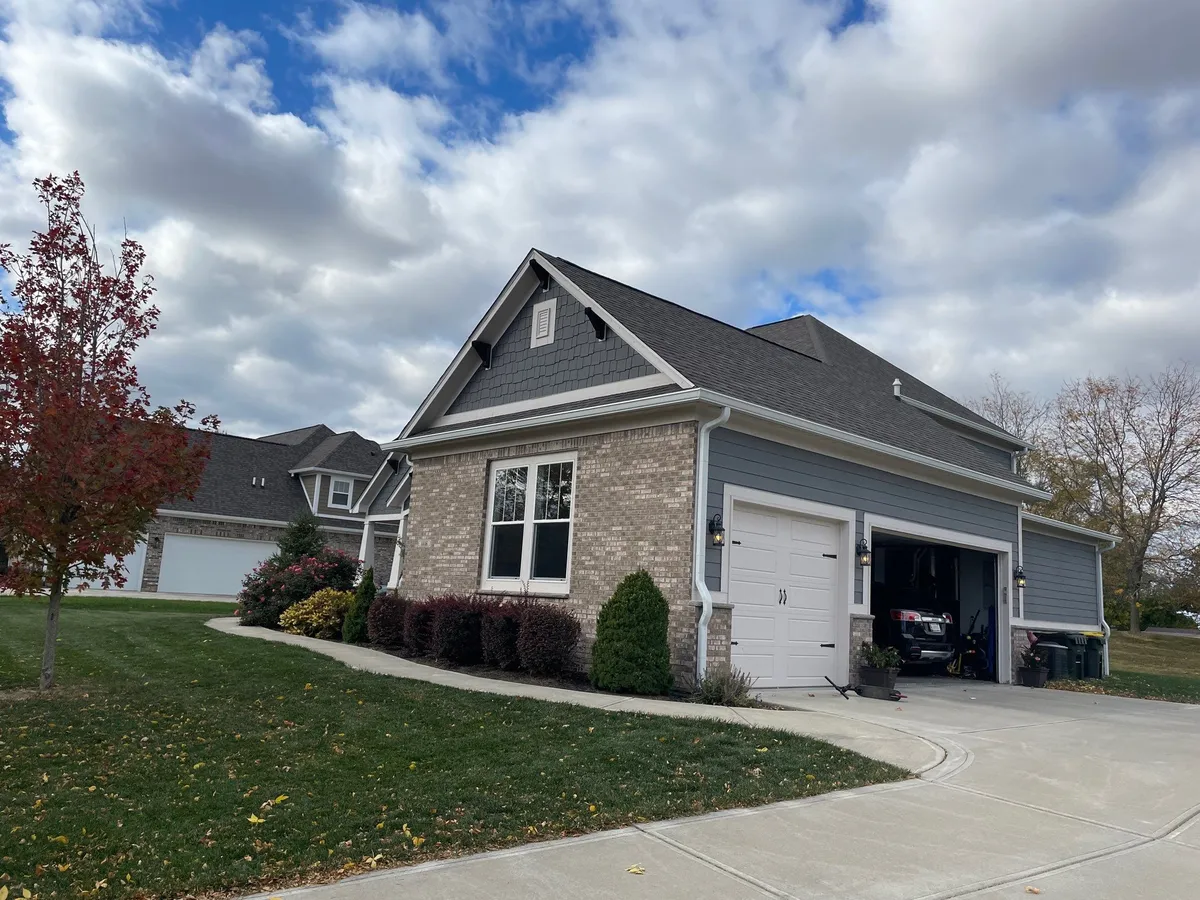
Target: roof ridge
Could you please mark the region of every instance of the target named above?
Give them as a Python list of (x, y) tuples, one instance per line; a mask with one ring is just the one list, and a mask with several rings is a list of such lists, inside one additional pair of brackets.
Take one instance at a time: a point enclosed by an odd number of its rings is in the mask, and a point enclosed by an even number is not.
[(737, 326), (711, 315), (699, 311), (674, 301), (655, 295), (626, 283), (594, 271), (564, 258), (551, 255), (539, 250), (538, 252), (553, 260), (564, 262), (593, 276), (684, 311), (690, 314), (751, 336), (775, 347), (816, 362), (821, 361), (755, 333), (751, 329), (758, 326), (744, 328)]

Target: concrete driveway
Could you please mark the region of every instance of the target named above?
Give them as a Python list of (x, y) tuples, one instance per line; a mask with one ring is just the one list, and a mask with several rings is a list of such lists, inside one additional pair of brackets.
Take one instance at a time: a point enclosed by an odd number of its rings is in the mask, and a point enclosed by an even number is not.
[[(906, 684), (910, 699), (901, 705), (804, 692), (771, 692), (768, 699), (823, 716), (845, 716), (883, 736), (917, 735), (944, 748), (945, 759), (917, 780), (756, 809), (716, 814), (383, 873), (288, 893), (310, 900), (374, 900), (378, 898), (687, 898), (875, 898), (1028, 897), (1027, 886), (1054, 900), (1147, 898), (1193, 900), (1200, 890), (1200, 787), (1200, 707), (947, 681)], [(746, 715), (768, 725), (769, 710)], [(645, 875), (629, 874), (633, 865), (644, 867)]]

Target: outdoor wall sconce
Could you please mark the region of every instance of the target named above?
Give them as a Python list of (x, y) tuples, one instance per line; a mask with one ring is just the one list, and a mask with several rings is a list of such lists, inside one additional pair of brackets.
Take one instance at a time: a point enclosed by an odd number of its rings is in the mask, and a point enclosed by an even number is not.
[(1014, 584), (1019, 589), (1024, 589), (1026, 586), (1026, 576), (1022, 568), (1019, 564), (1014, 571)]
[(725, 545), (725, 531), (721, 514), (718, 513), (713, 516), (708, 525), (708, 531), (711, 537), (711, 545), (719, 549)]
[(863, 567), (870, 567), (872, 563), (872, 552), (869, 545), (865, 539), (860, 539), (857, 544), (856, 552), (859, 565)]

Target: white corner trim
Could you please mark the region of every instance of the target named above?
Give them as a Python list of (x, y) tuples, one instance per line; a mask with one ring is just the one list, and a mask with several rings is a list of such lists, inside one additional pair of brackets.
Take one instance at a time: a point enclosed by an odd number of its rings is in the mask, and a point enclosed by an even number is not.
[(1023, 529), (1027, 522), (1030, 530), (1043, 533), (1048, 533), (1052, 536), (1060, 536), (1059, 532), (1091, 538), (1095, 541), (1114, 545), (1122, 541), (1120, 537), (1106, 533), (1022, 511), (1020, 517)]
[(409, 482), (412, 471), (411, 466), (394, 490), (385, 502), (385, 506), (390, 506), (408, 482)]
[(606, 321), (610, 329), (620, 337), (644, 358), (681, 388), (688, 389), (694, 387), (693, 383), (667, 362), (624, 325), (604, 309), (602, 305), (588, 295), (538, 252), (534, 251), (531, 256), (548, 271), (557, 283), (585, 307), (590, 307)]
[(321, 488), (322, 474), (317, 472), (315, 479), (312, 500), (312, 511), (314, 514), (318, 514), (319, 500), (321, 493)]
[[(939, 543), (997, 554), (996, 603), (997, 630), (999, 634), (1007, 634), (1016, 620), (1012, 613), (1013, 584), (1012, 579), (1014, 547), (1013, 543), (868, 513), (863, 517), (863, 536), (869, 547), (873, 547), (873, 534), (876, 530), (894, 535), (924, 539)], [(996, 640), (996, 670), (998, 683), (1010, 683), (1012, 668), (1012, 641)], [(863, 609), (869, 613), (871, 607), (872, 578), (868, 572), (863, 573)]]
[(391, 461), (395, 455), (394, 453), (387, 453), (382, 463), (370, 480), (363, 492), (353, 506), (350, 512), (357, 513), (365, 513), (364, 503), (368, 507), (387, 479), (387, 472), (391, 471)]
[(304, 478), (300, 476), (292, 476), (298, 478), (300, 482), (302, 490), (309, 505), (310, 509), (314, 509), (314, 501), (313, 497), (309, 492), (308, 488), (305, 484)]
[[(855, 604), (855, 544), (857, 524), (857, 511), (852, 509), (815, 502), (726, 483), (724, 491), (722, 514), (726, 529), (727, 541), (723, 554), (731, 549), (734, 524), (734, 505), (740, 504), (770, 508), (803, 516), (839, 523), (838, 560), (838, 591), (843, 598), (836, 605), (838, 619), (837, 630), (837, 669), (849, 679), (850, 645), (850, 618), (852, 613), (862, 609)], [(729, 559), (723, 556), (721, 571), (721, 594), (732, 603), (729, 591)]]
[(334, 470), (322, 467), (308, 467), (301, 469), (289, 470), (290, 475), (321, 473), (325, 474), (349, 477), (356, 480), (362, 480), (374, 477), (366, 473), (358, 473), (339, 470)]
[(1057, 622), (1042, 620), (1013, 619), (1011, 626), (1033, 631), (1072, 632), (1096, 632), (1102, 630), (1099, 622), (1086, 623), (1072, 622)]
[(1003, 444), (998, 449), (1010, 450), (1015, 447), (1026, 450), (1032, 449), (1031, 445), (1000, 430), (984, 426), (958, 415), (900, 393), (896, 394), (902, 402), (915, 407), (934, 416), (956, 424), (963, 428), (990, 438)]
[(447, 414), (434, 420), (431, 427), (442, 427), (573, 403), (673, 385), (670, 378), (661, 373), (556, 393), (550, 395), (486, 407), (466, 412)]
[[(156, 510), (156, 515), (168, 518), (180, 518), (193, 520), (227, 522), (277, 527), (285, 527), (290, 523), (282, 520), (272, 520), (231, 515), (200, 513), (189, 511), (174, 510), (166, 508), (160, 508)], [(356, 528), (352, 529), (326, 525), (322, 523), (318, 526), (319, 530), (327, 531), (332, 533), (359, 534), (362, 529)], [(321, 518), (342, 518), (325, 515)]]
[(530, 338), (530, 350), (554, 344), (555, 336), (557, 298), (551, 297), (533, 304)]

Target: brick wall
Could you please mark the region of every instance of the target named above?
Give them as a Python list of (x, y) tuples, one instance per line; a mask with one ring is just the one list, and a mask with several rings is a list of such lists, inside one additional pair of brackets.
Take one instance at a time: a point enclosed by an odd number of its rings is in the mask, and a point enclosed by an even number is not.
[(1021, 664), (1022, 654), (1031, 646), (1028, 636), (1028, 630), (1024, 627), (1011, 627), (1011, 634), (1012, 649), (1011, 658), (1011, 681), (1015, 684), (1020, 683), (1017, 671)]
[[(730, 671), (731, 663), (731, 644), (732, 606), (725, 604), (714, 604), (713, 612), (709, 622), (707, 645), (707, 673), (714, 674)], [(702, 608), (696, 605), (695, 613), (697, 628)]]
[(568, 451), (579, 454), (575, 482), (570, 597), (544, 600), (565, 605), (579, 618), (584, 633), (573, 663), (580, 669), (587, 669), (597, 613), (623, 577), (641, 566), (647, 569), (663, 592), (670, 608), (669, 632), (673, 667), (678, 683), (692, 683), (696, 618), (691, 589), (691, 525), (693, 512), (696, 427), (694, 422), (664, 425), (415, 460), (403, 589), (411, 598), (449, 591), (468, 593), (479, 589), (489, 465), (493, 460)]
[(863, 643), (873, 643), (874, 615), (852, 614), (850, 625), (850, 684), (857, 684), (859, 680), (859, 669), (861, 654), (861, 647)]

